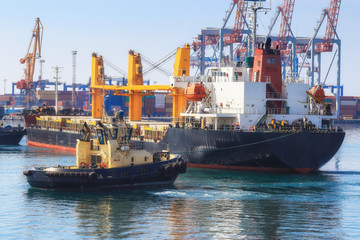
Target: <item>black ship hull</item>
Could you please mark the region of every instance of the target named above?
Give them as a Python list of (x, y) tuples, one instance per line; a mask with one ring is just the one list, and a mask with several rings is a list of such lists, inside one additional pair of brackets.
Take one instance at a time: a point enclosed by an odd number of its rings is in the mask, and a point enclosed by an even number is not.
[(69, 131), (50, 130), (38, 128), (27, 128), (28, 144), (30, 146), (42, 147), (62, 150), (74, 152), (76, 151), (76, 147), (77, 139), (81, 139), (80, 133)]
[(33, 187), (42, 188), (65, 189), (121, 189), (144, 188), (165, 186), (173, 184), (179, 173), (184, 173), (186, 170), (186, 161), (179, 156), (166, 161), (143, 165), (119, 168), (114, 168), (108, 169), (104, 168), (78, 169), (72, 169), (65, 167), (41, 168), (35, 168), (24, 171), (24, 175), (26, 175), (28, 183)]
[[(189, 166), (198, 167), (241, 170), (294, 170), (302, 172), (307, 172), (319, 169), (333, 157), (340, 147), (346, 134), (342, 131), (310, 131), (284, 132), (280, 131), (268, 132), (257, 132), (223, 131), (183, 129), (179, 128), (170, 128), (162, 141), (157, 144), (163, 148), (168, 147), (169, 151), (180, 154), (190, 162)], [(151, 144), (147, 144), (147, 148), (151, 148)]]
[[(318, 170), (332, 158), (341, 146), (345, 135), (344, 131), (278, 131), (268, 132), (246, 131), (226, 131), (202, 130), (175, 128), (169, 128), (163, 139), (159, 142), (141, 141), (147, 151), (154, 152), (166, 149), (173, 153), (181, 154), (188, 162), (189, 167), (243, 170), (276, 171), (292, 171), (307, 172)], [(81, 135), (74, 133), (44, 130), (42, 129), (28, 128), (28, 137), (30, 145), (34, 145), (46, 147), (63, 148), (75, 150), (76, 139)]]
[(20, 127), (6, 127), (4, 128), (0, 128), (0, 145), (18, 145), (21, 140), (26, 133), (26, 131), (24, 128)]

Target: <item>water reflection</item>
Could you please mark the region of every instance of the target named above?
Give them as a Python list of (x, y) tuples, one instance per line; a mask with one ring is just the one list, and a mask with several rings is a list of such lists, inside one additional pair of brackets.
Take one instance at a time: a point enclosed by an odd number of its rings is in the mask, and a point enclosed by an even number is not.
[(31, 188), (26, 192), (27, 204), (41, 206), (47, 214), (69, 216), (73, 218), (75, 228), (73, 233), (75, 237), (120, 238), (129, 237), (167, 239), (244, 239), (248, 238), (277, 239), (341, 237), (342, 233), (333, 229), (340, 229), (342, 216), (340, 183), (337, 176), (326, 174), (300, 175), (283, 175), (255, 173), (236, 173), (224, 171), (207, 171), (190, 169), (186, 175), (178, 180), (173, 188), (137, 191), (113, 192), (70, 192), (36, 190)]

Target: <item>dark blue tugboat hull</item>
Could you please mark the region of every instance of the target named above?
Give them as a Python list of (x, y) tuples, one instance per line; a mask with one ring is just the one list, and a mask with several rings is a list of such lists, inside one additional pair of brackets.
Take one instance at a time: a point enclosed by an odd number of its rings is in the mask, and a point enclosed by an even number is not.
[(67, 189), (116, 189), (137, 188), (158, 187), (173, 184), (179, 173), (182, 173), (186, 171), (186, 161), (178, 156), (178, 157), (162, 162), (158, 162), (150, 164), (121, 168), (116, 168), (108, 169), (104, 168), (80, 169), (71, 169), (64, 167), (59, 167), (40, 169), (32, 169), (24, 171), (24, 175), (26, 175), (28, 183), (33, 187), (44, 188)]

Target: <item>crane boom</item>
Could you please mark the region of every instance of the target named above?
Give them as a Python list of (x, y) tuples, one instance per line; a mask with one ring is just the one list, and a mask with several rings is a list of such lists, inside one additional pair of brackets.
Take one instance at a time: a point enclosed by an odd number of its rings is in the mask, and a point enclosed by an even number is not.
[(335, 35), (338, 19), (341, 1), (342, 0), (331, 0), (330, 6), (328, 10), (327, 9), (328, 14), (326, 30), (324, 40), (324, 51), (332, 52), (333, 42)]
[(245, 18), (246, 20), (245, 16), (247, 8), (248, 2), (244, 0), (238, 0), (237, 2), (237, 6), (236, 17), (234, 27), (234, 32), (235, 42), (240, 43), (242, 40), (243, 33), (245, 24), (246, 23)]
[[(33, 78), (35, 66), (35, 62), (36, 58), (40, 58), (41, 56), (42, 37), (43, 35), (43, 26), (39, 18), (37, 18), (28, 49), (26, 54), (24, 58), (20, 59), (20, 63), (22, 64), (26, 63), (26, 71), (25, 75), (26, 89), (30, 89), (33, 81)], [(30, 51), (32, 45), (32, 52), (30, 52)]]
[(20, 90), (20, 94), (16, 102), (13, 107), (13, 109), (16, 105), (24, 100), (24, 96), (26, 99), (26, 108), (29, 109), (31, 103), (31, 105), (37, 102), (37, 99), (34, 90), (37, 88), (34, 86), (33, 79), (36, 59), (41, 57), (41, 51), (43, 32), (43, 26), (39, 18), (37, 18), (27, 51), (26, 56), (19, 60), (21, 64), (26, 64), (25, 75), (24, 79), (22, 79), (16, 83), (16, 87)]
[(293, 10), (294, 8), (295, 0), (284, 0), (284, 5), (280, 7), (279, 7), (282, 13), (281, 24), (280, 26), (279, 39), (280, 48), (281, 50), (286, 49), (287, 45), (287, 41), (289, 36), (291, 23), (292, 21)]

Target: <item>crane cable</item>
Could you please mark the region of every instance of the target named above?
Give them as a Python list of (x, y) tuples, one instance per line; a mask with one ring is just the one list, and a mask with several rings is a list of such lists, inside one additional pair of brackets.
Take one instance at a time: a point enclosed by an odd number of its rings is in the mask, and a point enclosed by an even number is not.
[(144, 59), (144, 62), (148, 63), (151, 67), (147, 69), (142, 73), (145, 74), (155, 69), (157, 69), (159, 70), (168, 76), (172, 73), (160, 66), (164, 64), (167, 62), (176, 54), (177, 48), (174, 50), (173, 50), (168, 54), (161, 59), (156, 62), (151, 61), (151, 60), (142, 54), (142, 59)]

